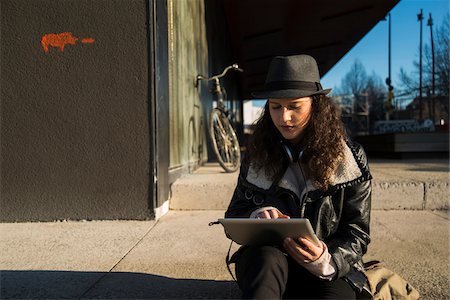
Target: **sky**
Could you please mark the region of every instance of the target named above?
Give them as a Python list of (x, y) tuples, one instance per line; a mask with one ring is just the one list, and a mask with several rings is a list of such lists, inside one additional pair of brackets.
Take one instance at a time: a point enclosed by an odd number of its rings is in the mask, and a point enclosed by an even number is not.
[[(424, 18), (422, 27), (423, 33), (423, 45), (430, 44), (430, 27), (426, 25), (430, 12), (433, 20), (433, 35), (435, 35), (435, 30), (442, 22), (449, 12), (449, 0), (401, 0), (391, 11), (391, 77), (394, 88), (400, 84), (399, 79), (400, 68), (404, 69), (409, 73), (414, 69), (413, 64), (414, 60), (419, 61), (420, 24), (416, 18), (422, 8)], [(381, 77), (384, 83), (388, 75), (388, 22), (386, 18), (386, 21), (381, 21), (360, 41), (328, 72), (323, 77), (321, 80), (323, 88), (334, 88), (340, 86), (342, 79), (349, 70), (355, 59), (359, 59), (365, 67), (367, 74), (370, 75), (373, 71)]]

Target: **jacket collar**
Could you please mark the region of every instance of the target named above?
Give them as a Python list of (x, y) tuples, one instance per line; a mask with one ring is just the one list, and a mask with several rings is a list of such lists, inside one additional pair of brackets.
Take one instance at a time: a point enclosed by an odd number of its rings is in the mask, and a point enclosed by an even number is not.
[[(361, 160), (362, 159), (358, 153), (358, 149), (348, 143), (344, 144), (344, 157), (342, 161), (331, 178), (331, 185), (330, 189), (336, 189), (348, 186), (356, 182), (370, 179), (371, 177), (367, 170), (365, 169), (364, 164)], [(302, 178), (304, 173), (297, 163), (291, 163), (282, 178), (278, 183), (278, 187), (284, 188), (293, 192), (299, 197), (301, 198), (306, 191), (311, 191), (316, 190), (309, 178), (306, 182), (306, 190), (305, 187), (305, 183)], [(268, 190), (272, 187), (273, 183), (265, 174), (264, 170), (257, 171), (250, 163), (246, 178), (249, 183), (263, 190)]]

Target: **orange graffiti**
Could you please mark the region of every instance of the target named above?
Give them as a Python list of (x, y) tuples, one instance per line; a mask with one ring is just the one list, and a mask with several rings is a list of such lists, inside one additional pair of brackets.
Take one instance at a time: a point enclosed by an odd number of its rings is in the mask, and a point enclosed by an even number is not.
[(90, 44), (95, 42), (96, 41), (92, 38), (83, 38), (81, 42), (84, 44)]
[[(79, 39), (80, 38), (75, 37), (71, 32), (62, 32), (64, 33), (54, 34), (46, 34), (42, 37), (41, 42), (44, 52), (48, 53), (49, 51), (49, 46), (57, 48), (62, 52), (64, 51), (64, 47), (67, 45), (76, 45), (76, 44)], [(96, 41), (92, 38), (83, 38), (81, 41), (84, 44), (93, 43)]]

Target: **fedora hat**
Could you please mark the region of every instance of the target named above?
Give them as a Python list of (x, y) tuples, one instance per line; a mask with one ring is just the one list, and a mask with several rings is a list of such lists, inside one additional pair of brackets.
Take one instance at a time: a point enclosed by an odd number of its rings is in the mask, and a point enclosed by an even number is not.
[(273, 58), (270, 64), (263, 91), (253, 92), (251, 96), (258, 98), (274, 98), (278, 99), (293, 98), (299, 98), (321, 94), (328, 94), (332, 89), (323, 89), (320, 83), (320, 77), (318, 67), (314, 58), (308, 55), (294, 55), (292, 56), (277, 56)]

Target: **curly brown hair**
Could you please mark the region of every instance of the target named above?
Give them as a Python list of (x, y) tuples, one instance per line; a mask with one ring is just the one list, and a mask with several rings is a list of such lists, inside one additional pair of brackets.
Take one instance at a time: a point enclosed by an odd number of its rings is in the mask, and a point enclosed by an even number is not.
[[(337, 108), (331, 98), (324, 95), (314, 95), (312, 103), (312, 113), (301, 144), (303, 151), (301, 162), (308, 166), (308, 173), (314, 185), (319, 189), (326, 190), (330, 185), (330, 180), (343, 157), (344, 146), (346, 137), (346, 132)], [(249, 139), (247, 147), (250, 162), (259, 172), (262, 168), (266, 175), (276, 183), (280, 180), (289, 164), (289, 161), (285, 154), (282, 144), (284, 140), (282, 136), (271, 120), (268, 102), (267, 100), (262, 116), (256, 121), (254, 133)]]

